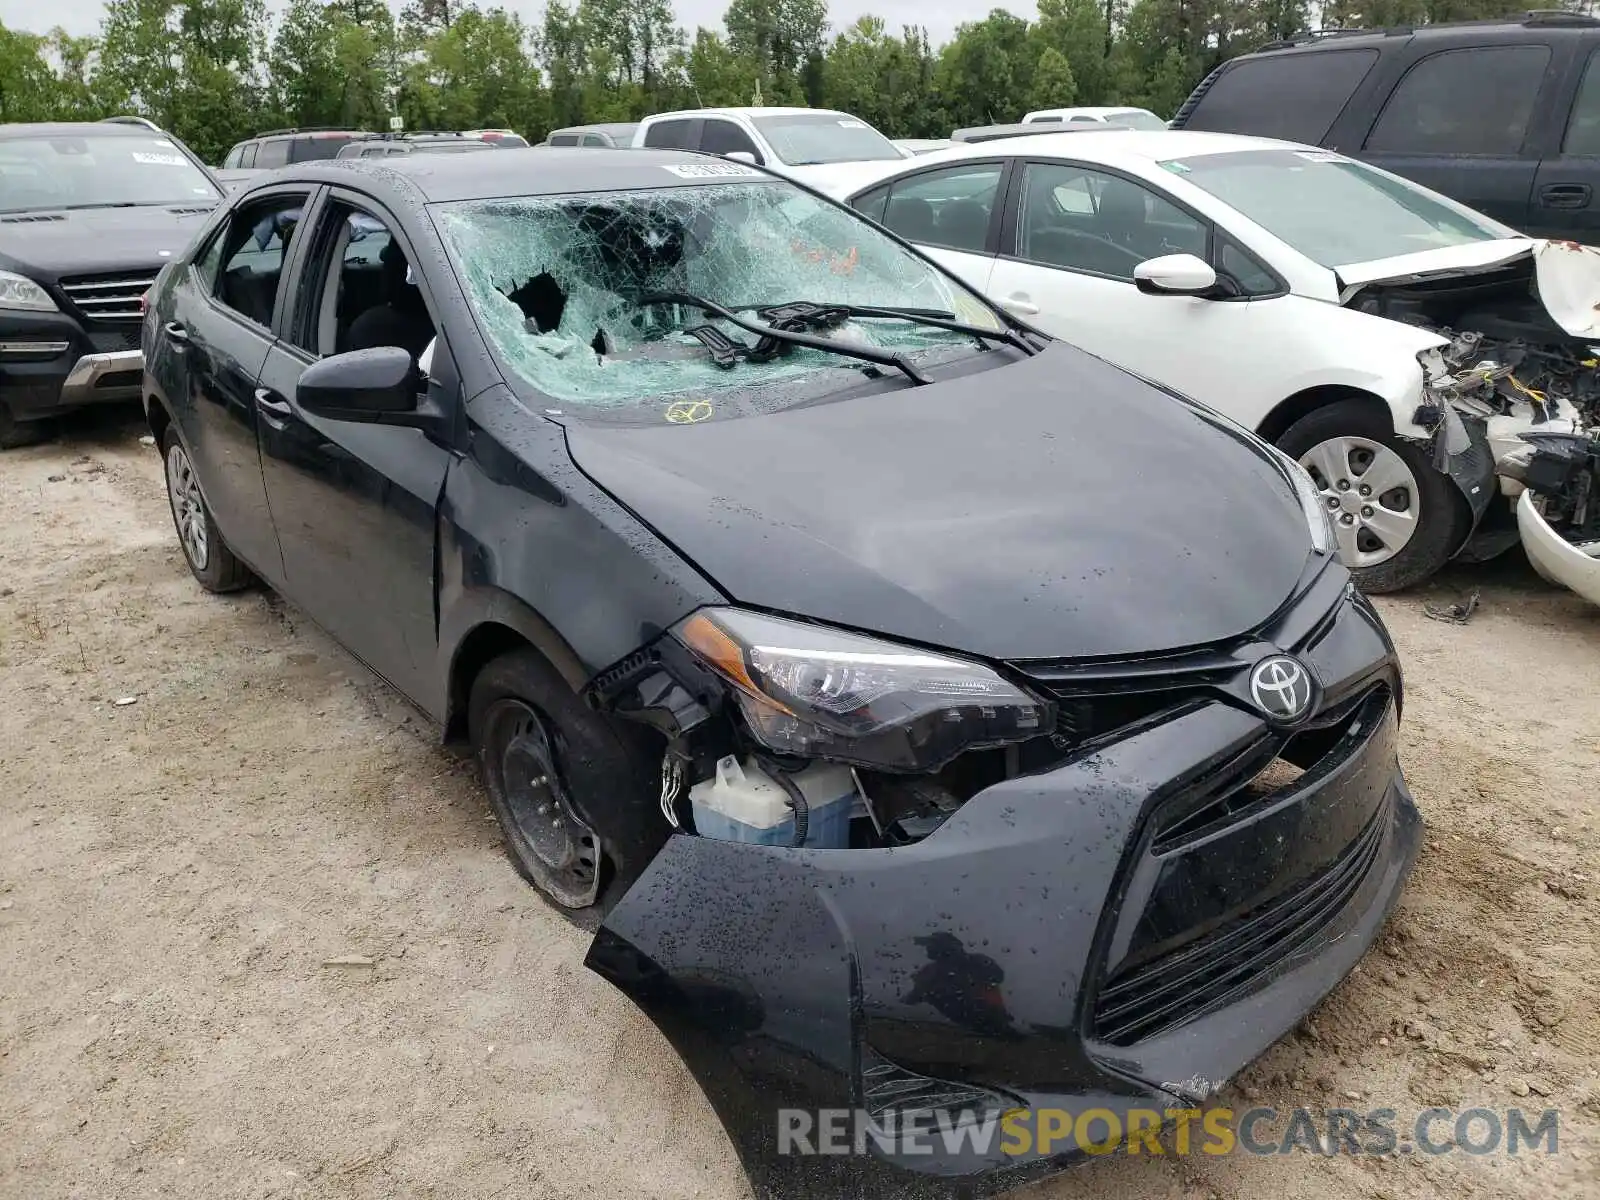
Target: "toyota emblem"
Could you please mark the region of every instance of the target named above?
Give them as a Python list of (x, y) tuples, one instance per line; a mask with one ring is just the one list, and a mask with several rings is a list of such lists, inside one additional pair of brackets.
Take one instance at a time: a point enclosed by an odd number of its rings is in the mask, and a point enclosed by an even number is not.
[(1251, 699), (1266, 716), (1276, 722), (1286, 724), (1294, 723), (1306, 715), (1312, 703), (1313, 683), (1309, 672), (1298, 660), (1282, 654), (1262, 659), (1252, 670), (1249, 681)]

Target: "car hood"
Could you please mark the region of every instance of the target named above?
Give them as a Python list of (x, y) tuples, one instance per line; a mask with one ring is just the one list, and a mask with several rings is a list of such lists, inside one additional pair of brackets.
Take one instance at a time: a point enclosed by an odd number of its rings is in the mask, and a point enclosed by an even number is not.
[(998, 660), (1141, 654), (1218, 641), (1258, 628), (1289, 598), (1306, 568), (1310, 547), (1305, 519), (1287, 480), (1261, 444), (1237, 426), (1059, 342), (1033, 358), (938, 383), (758, 416), (642, 428), (569, 424), (568, 447), (579, 467), (739, 602)]
[(49, 283), (60, 276), (140, 270), (158, 267), (184, 250), (211, 210), (212, 203), (197, 197), (194, 205), (148, 206), (0, 215), (0, 257), (13, 269)]
[(773, 164), (772, 169), (836, 199), (842, 199), (854, 193), (861, 186), (881, 176), (892, 174), (909, 163), (910, 159), (898, 158), (795, 166)]
[(1364, 262), (1340, 265), (1334, 269), (1340, 283), (1342, 304), (1357, 290), (1376, 284), (1408, 283), (1425, 279), (1442, 278), (1493, 270), (1527, 257), (1539, 243), (1530, 238), (1516, 237), (1455, 245)]

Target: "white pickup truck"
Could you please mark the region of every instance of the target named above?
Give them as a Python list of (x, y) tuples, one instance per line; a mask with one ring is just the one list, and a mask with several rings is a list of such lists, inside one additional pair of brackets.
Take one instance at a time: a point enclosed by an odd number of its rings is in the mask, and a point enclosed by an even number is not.
[(845, 112), (805, 108), (777, 107), (745, 107), (741, 108), (705, 108), (662, 113), (644, 118), (634, 132), (632, 147), (697, 150), (766, 166), (814, 187), (826, 189), (843, 164), (905, 159), (910, 155), (869, 124)]

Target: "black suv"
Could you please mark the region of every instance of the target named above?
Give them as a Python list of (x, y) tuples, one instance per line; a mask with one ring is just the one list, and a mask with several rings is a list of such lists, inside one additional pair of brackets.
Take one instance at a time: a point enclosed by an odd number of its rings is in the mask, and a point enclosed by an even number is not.
[(89, 404), (137, 400), (143, 364), (140, 342), (142, 299), (163, 266), (181, 252), (222, 196), (218, 183), (182, 143), (148, 124), (120, 121), (0, 125), (0, 449), (20, 446), (44, 437), (49, 416)]
[(1600, 239), (1600, 19), (1573, 13), (1536, 11), (1519, 18), (1376, 30), (1327, 30), (1280, 42), (1224, 63), (1199, 84), (1172, 121), (1173, 128), (1258, 135), (1319, 145), (1398, 173), (1533, 235), (1586, 242)]

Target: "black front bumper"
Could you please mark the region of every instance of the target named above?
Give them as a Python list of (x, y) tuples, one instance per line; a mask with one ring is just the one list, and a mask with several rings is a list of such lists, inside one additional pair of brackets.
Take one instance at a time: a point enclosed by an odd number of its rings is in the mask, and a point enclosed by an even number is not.
[(143, 368), (139, 324), (129, 322), (117, 326), (96, 324), (87, 329), (67, 313), (0, 313), (0, 402), (19, 421), (34, 420), (92, 405), (138, 400)]
[(1184, 1106), (1209, 1095), (1291, 1028), (1357, 963), (1396, 901), (1417, 848), (1420, 820), (1399, 771), (1396, 750), (1398, 668), (1381, 620), (1356, 596), (1296, 645), (1322, 686), (1320, 754), (1297, 779), (1254, 796), (1238, 787), (1263, 747), (1283, 746), (1258, 716), (1223, 699), (1195, 701), (1059, 768), (988, 787), (921, 843), (891, 850), (803, 851), (675, 835), (604, 923), (586, 962), (633, 998), (674, 1044), (714, 1103), (759, 1197), (918, 1196), (987, 1193), (1062, 1168), (1083, 1152), (1067, 1135), (1042, 1152), (994, 1140), (898, 1144), (867, 1137), (859, 1154), (800, 1154), (783, 1132), (842, 1109), (883, 1129), (919, 1110), (996, 1114), (1011, 1109), (1126, 1112)]

